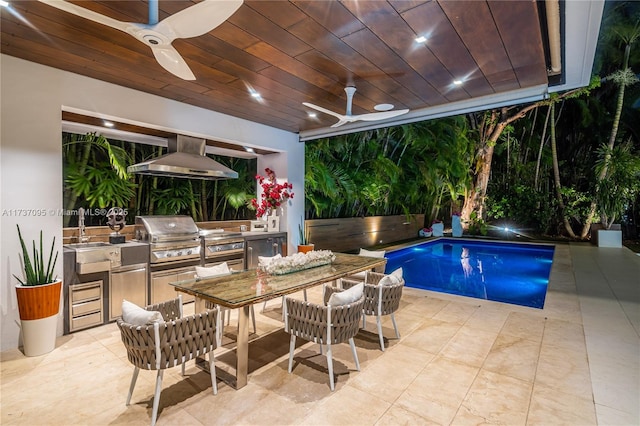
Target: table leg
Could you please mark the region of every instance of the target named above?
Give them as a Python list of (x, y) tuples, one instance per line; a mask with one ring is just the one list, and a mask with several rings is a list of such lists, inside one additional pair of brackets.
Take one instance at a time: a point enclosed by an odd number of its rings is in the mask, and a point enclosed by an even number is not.
[(251, 305), (249, 305), (239, 308), (238, 331), (236, 353), (236, 389), (239, 389), (247, 385), (248, 365), (248, 354), (249, 326), (249, 312)]

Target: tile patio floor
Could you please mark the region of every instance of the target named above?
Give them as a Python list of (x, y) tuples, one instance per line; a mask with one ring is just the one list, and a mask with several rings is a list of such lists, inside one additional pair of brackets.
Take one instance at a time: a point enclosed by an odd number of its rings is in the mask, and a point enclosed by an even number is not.
[[(426, 425), (445, 424), (640, 425), (640, 257), (626, 249), (599, 249), (585, 244), (557, 245), (545, 307), (541, 310), (406, 288), (397, 318), (401, 339), (389, 339), (386, 353), (379, 350), (374, 320), (355, 338), (362, 371), (356, 372), (348, 344), (334, 348), (336, 391), (330, 392), (325, 358), (317, 353), (318, 346), (302, 342), (296, 351), (293, 374), (287, 374), (288, 336), (282, 330), (280, 303), (274, 300), (258, 318), (258, 332), (250, 346), (249, 384), (237, 392), (221, 381), (217, 397), (212, 394), (209, 376), (189, 363), (184, 380), (176, 367), (165, 372), (158, 425), (270, 425), (293, 424), (326, 425)], [(124, 405), (132, 371), (114, 323), (59, 338), (56, 350), (42, 357), (26, 358), (17, 349), (1, 353), (1, 425), (94, 425), (149, 424), (156, 373), (142, 370), (129, 408)], [(216, 359), (219, 366), (228, 359), (227, 348), (217, 349)], [(394, 336), (388, 317), (383, 326), (385, 336)], [(233, 325), (225, 330), (228, 348), (235, 331)], [(314, 290), (309, 297), (319, 299), (320, 291)]]

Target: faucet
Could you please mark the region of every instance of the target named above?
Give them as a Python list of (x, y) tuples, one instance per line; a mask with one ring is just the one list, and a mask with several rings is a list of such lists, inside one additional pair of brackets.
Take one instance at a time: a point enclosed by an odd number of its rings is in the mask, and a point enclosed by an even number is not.
[(90, 237), (86, 236), (85, 233), (85, 209), (81, 207), (78, 210), (78, 216), (79, 234), (78, 241), (81, 243), (85, 243), (89, 241)]

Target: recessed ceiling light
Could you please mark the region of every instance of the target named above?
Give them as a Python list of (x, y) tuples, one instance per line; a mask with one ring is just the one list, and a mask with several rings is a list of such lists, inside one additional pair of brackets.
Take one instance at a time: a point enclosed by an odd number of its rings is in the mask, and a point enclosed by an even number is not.
[(262, 98), (259, 92), (258, 92), (252, 88), (249, 88), (249, 90), (250, 96), (257, 100), (261, 100)]
[(416, 43), (423, 43), (427, 41), (427, 37), (423, 36), (419, 36), (414, 39)]
[(246, 152), (253, 153), (255, 152), (253, 148), (245, 146), (243, 146), (243, 147)]
[(388, 111), (393, 109), (394, 107), (394, 105), (386, 103), (382, 103), (384, 104), (379, 104), (374, 106), (374, 109), (378, 111)]
[(309, 112), (308, 115), (309, 118), (316, 118), (317, 116), (317, 114), (313, 112)]
[(103, 121), (104, 126), (106, 127), (110, 127), (110, 128), (114, 127), (114, 123), (110, 121), (105, 121), (107, 120)]
[(461, 85), (464, 83), (460, 80), (454, 80), (453, 83), (455, 85)]

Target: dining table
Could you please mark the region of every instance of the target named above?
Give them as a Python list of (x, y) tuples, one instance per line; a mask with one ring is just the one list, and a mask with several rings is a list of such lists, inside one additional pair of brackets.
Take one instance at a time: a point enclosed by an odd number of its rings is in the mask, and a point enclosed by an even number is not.
[(261, 268), (251, 269), (220, 276), (179, 281), (170, 283), (178, 291), (195, 296), (196, 302), (195, 308), (197, 313), (205, 309), (205, 301), (231, 309), (239, 309), (238, 322), (238, 333), (235, 351), (236, 355), (235, 376), (223, 377), (223, 380), (236, 389), (246, 386), (248, 378), (249, 346), (249, 313), (251, 305), (297, 292), (315, 286), (332, 282), (365, 271), (386, 266), (386, 259), (341, 253), (334, 253), (335, 258), (331, 263), (324, 265), (283, 274), (269, 274)]

